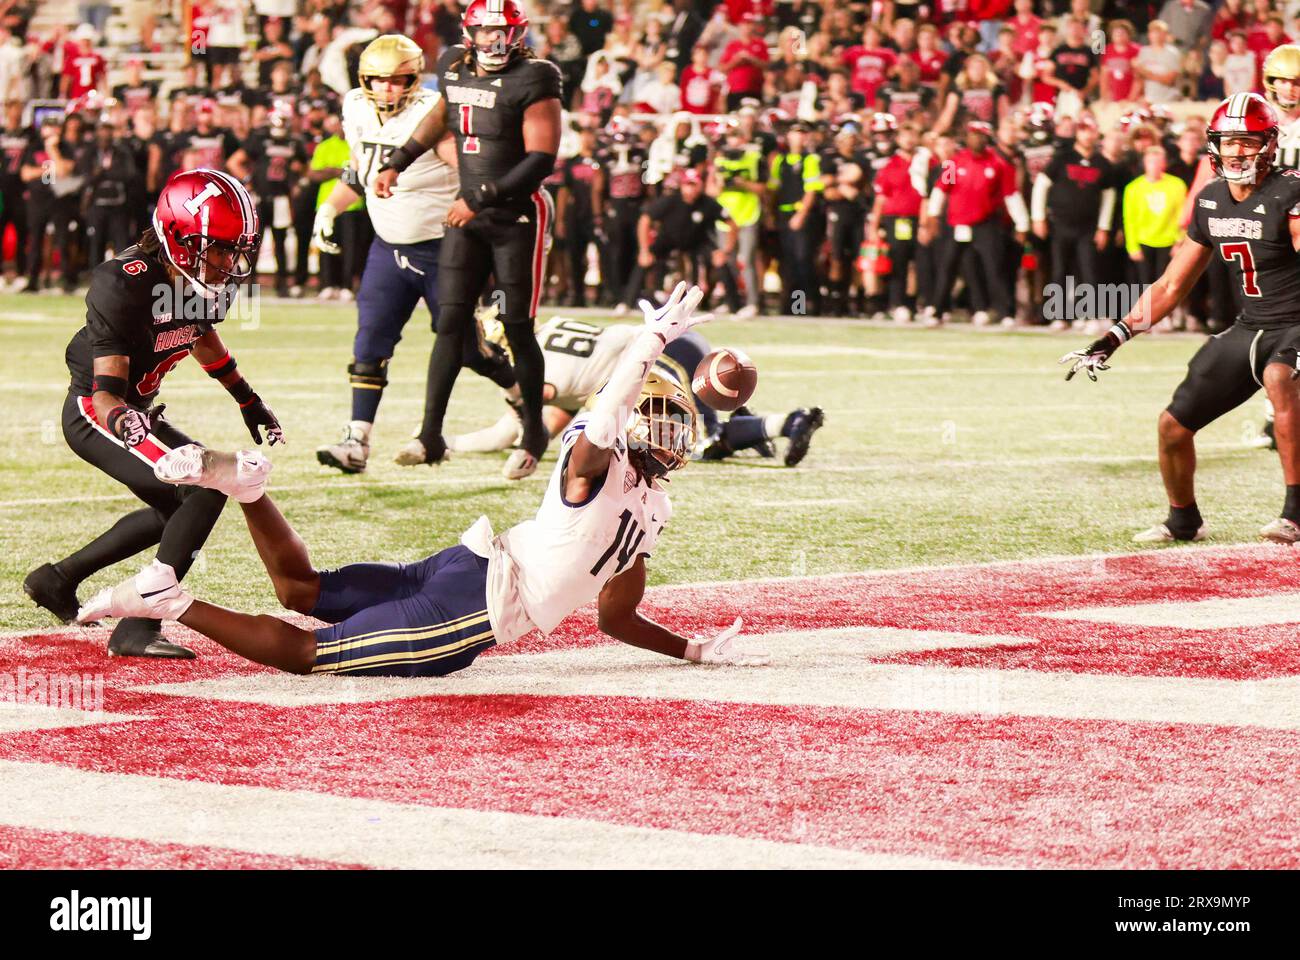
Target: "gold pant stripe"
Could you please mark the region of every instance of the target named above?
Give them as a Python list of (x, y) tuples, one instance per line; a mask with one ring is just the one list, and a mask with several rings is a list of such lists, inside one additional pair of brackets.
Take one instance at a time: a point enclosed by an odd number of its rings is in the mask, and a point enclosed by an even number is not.
[(485, 643), (495, 638), (490, 628), (488, 630), (432, 651), (402, 651), (358, 659), (354, 659), (322, 665), (318, 664), (313, 667), (312, 673), (339, 672), (343, 670), (368, 669), (390, 665), (404, 664), (408, 665), (436, 661), (464, 651), (476, 645)]
[(318, 646), (318, 651), (328, 651), (341, 644), (353, 641), (366, 640), (382, 636), (391, 639), (399, 639), (404, 634), (415, 634), (429, 629), (454, 626), (478, 618), (484, 617), (488, 612), (484, 609), (459, 618), (435, 624), (430, 624), (413, 627), (394, 628), (366, 633), (350, 637), (341, 637), (336, 640), (332, 640)]

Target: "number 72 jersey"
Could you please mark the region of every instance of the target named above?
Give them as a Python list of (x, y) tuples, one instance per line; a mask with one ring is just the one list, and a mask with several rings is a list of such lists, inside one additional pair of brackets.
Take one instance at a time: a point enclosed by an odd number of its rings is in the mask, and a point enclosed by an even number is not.
[(1300, 215), (1300, 170), (1274, 171), (1240, 203), (1232, 198), (1228, 182), (1220, 178), (1212, 179), (1196, 197), (1187, 238), (1213, 250), (1213, 255), (1227, 262), (1240, 291), (1242, 308), (1239, 323), (1245, 329), (1273, 329), (1300, 324), (1300, 255), (1293, 247), (1290, 223)]
[(366, 206), (377, 234), (389, 244), (413, 244), (443, 237), (445, 231), (444, 220), (460, 188), (456, 171), (441, 160), (434, 149), (426, 151), (402, 173), (388, 198), (379, 198), (372, 188), (380, 167), (394, 149), (405, 144), (441, 97), (437, 92), (419, 88), (401, 111), (382, 122), (361, 89), (356, 87), (344, 97), (342, 108), (343, 135), (350, 148), (352, 166), (365, 190)]

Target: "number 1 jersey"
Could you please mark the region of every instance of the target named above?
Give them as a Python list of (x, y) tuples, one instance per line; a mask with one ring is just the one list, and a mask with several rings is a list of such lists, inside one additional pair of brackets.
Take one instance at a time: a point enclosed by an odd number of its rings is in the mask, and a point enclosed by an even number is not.
[(564, 498), (563, 482), (570, 454), (585, 426), (586, 417), (579, 417), (563, 433), (558, 461), (537, 516), (507, 530), (489, 547), (483, 535), (491, 532), (484, 517), (462, 539), (475, 552), (489, 557), (487, 596), (490, 621), (499, 643), (515, 640), (536, 628), (548, 634), (576, 609), (596, 599), (607, 581), (629, 568), (639, 555), (650, 556), (672, 512), (667, 491), (649, 484), (629, 463), (625, 437), (618, 438), (607, 469), (584, 501), (574, 502)]
[(1208, 247), (1230, 264), (1234, 281), (1242, 292), (1239, 324), (1246, 329), (1275, 329), (1300, 323), (1300, 256), (1293, 247), (1290, 231), (1290, 220), (1300, 215), (1300, 172), (1290, 170), (1273, 172), (1240, 203), (1232, 198), (1228, 182), (1219, 177), (1209, 182), (1197, 196), (1187, 234), (1192, 241)]

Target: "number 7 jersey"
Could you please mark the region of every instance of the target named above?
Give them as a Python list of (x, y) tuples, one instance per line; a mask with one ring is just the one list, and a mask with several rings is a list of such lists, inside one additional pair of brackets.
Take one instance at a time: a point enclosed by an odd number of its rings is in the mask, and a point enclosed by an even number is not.
[(1190, 240), (1213, 249), (1213, 255), (1229, 263), (1234, 281), (1240, 289), (1242, 309), (1238, 323), (1245, 329), (1275, 329), (1300, 323), (1300, 256), (1293, 247), (1289, 223), (1300, 215), (1300, 172), (1294, 170), (1274, 171), (1242, 201), (1233, 200), (1228, 183), (1220, 177), (1209, 182), (1197, 196), (1187, 234)]
[[(586, 417), (579, 417), (563, 433), (558, 461), (537, 516), (505, 531), (489, 553), (488, 592), (489, 616), (499, 643), (511, 641), (536, 628), (548, 634), (573, 611), (595, 599), (608, 581), (629, 568), (639, 556), (650, 556), (672, 512), (667, 491), (647, 483), (629, 463), (625, 439), (618, 440), (606, 472), (583, 502), (571, 502), (564, 498), (563, 479), (570, 454), (585, 426)], [(472, 542), (473, 527), (464, 541), (479, 553), (483, 551)]]

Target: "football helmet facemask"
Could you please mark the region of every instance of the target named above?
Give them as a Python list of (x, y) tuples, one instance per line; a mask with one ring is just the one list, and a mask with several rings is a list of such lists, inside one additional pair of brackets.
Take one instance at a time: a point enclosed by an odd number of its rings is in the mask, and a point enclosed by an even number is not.
[(526, 34), (529, 26), (529, 20), (521, 5), (512, 0), (474, 0), (465, 11), (462, 20), (463, 40), (465, 47), (473, 52), (476, 62), (486, 70), (494, 72), (504, 69), (515, 58), (524, 54)]
[[(424, 70), (424, 55), (418, 44), (403, 35), (389, 34), (378, 37), (369, 43), (361, 54), (358, 67), (358, 79), (363, 93), (376, 111), (381, 121), (386, 121), (406, 107), (420, 85), (420, 77)], [(395, 93), (392, 89), (378, 90), (375, 86), (376, 80), (400, 87)]]
[[(1245, 184), (1257, 184), (1267, 177), (1274, 164), (1279, 130), (1276, 112), (1263, 97), (1254, 93), (1240, 93), (1225, 99), (1212, 116), (1207, 133), (1208, 146), (1213, 172), (1227, 181)], [(1225, 140), (1234, 141), (1248, 140), (1259, 144), (1259, 149), (1252, 153), (1243, 151), (1225, 156), (1221, 148)]]
[(649, 478), (661, 478), (671, 471), (682, 468), (689, 460), (697, 441), (697, 414), (692, 395), (671, 377), (657, 373), (650, 373), (641, 392), (637, 407), (629, 421), (628, 436), (629, 459), (643, 475)]

